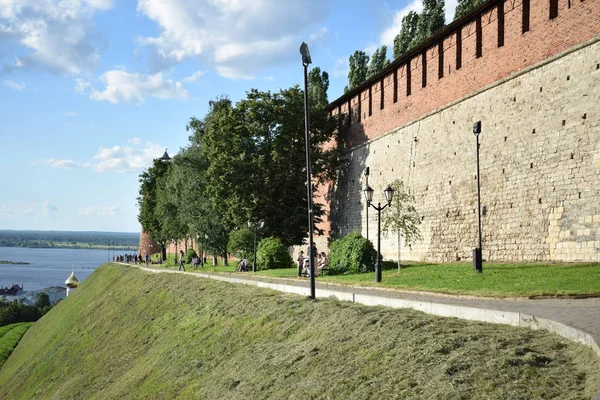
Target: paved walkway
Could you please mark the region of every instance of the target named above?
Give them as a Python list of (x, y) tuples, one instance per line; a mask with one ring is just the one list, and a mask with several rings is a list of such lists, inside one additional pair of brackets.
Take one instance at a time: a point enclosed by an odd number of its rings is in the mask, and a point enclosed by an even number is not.
[[(429, 309), (425, 306), (436, 306), (439, 310), (440, 305), (463, 307), (468, 307), (466, 314), (472, 314), (468, 309), (489, 310), (495, 310), (499, 312), (517, 313), (562, 324), (588, 335), (596, 342), (592, 344), (588, 343), (600, 356), (600, 298), (574, 299), (494, 299), (466, 296), (457, 296), (429, 293), (403, 291), (397, 289), (351, 286), (327, 283), (317, 281), (315, 292), (317, 297), (336, 294), (337, 298), (354, 300), (360, 296), (364, 305), (364, 299), (380, 299), (374, 302), (365, 302), (372, 304), (386, 304), (384, 299), (393, 299), (405, 300), (411, 304), (422, 304), (418, 309)], [(231, 273), (206, 273), (202, 271), (192, 272), (181, 272), (159, 268), (141, 268), (154, 272), (182, 273), (237, 283), (271, 287), (277, 290), (300, 293), (310, 293), (310, 281), (305, 278), (292, 279), (288, 278), (273, 278), (249, 274)], [(572, 332), (558, 332), (574, 340), (577, 335)], [(600, 400), (600, 387), (593, 399)], [(526, 321), (525, 326), (534, 326), (537, 324)], [(500, 322), (504, 316), (500, 315), (494, 322)], [(461, 314), (452, 314), (447, 314), (461, 318)], [(477, 317), (468, 319), (483, 319)]]

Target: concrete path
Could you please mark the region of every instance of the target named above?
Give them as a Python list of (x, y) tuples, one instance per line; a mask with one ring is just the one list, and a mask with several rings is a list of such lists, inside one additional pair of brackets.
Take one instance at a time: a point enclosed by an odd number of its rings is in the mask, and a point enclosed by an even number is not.
[[(404, 291), (396, 289), (351, 286), (316, 281), (315, 293), (317, 297), (335, 296), (341, 300), (371, 305), (382, 305), (397, 308), (412, 308), (436, 315), (528, 327), (534, 329), (546, 329), (574, 341), (588, 345), (600, 356), (600, 298), (574, 299), (492, 299), (468, 296), (458, 296), (430, 293)], [(156, 273), (182, 273), (194, 276), (241, 284), (248, 284), (301, 295), (310, 295), (310, 281), (306, 278), (291, 279), (287, 278), (274, 278), (242, 273), (228, 273), (182, 272), (160, 268), (139, 268)], [(600, 388), (592, 399), (600, 400)]]

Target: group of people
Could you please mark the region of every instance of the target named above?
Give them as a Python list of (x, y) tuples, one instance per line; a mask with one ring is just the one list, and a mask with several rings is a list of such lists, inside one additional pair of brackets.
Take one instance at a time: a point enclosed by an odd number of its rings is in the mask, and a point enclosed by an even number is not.
[(298, 277), (305, 276), (310, 277), (311, 272), (310, 267), (310, 260), (311, 254), (316, 254), (316, 276), (322, 275), (323, 271), (327, 268), (329, 260), (325, 252), (318, 252), (316, 247), (314, 243), (307, 249), (307, 253), (305, 257), (303, 250), (300, 252), (297, 259), (298, 264)]

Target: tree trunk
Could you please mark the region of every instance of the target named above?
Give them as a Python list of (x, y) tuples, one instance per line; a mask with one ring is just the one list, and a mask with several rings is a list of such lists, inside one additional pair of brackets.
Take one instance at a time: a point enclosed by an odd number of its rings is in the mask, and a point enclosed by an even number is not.
[(398, 247), (397, 250), (398, 262), (397, 260), (398, 268), (398, 274), (400, 274), (401, 270), (401, 257), (400, 259), (401, 253), (401, 235), (402, 234), (398, 233), (397, 239), (397, 243)]
[(213, 255), (213, 266), (217, 266), (217, 256)]

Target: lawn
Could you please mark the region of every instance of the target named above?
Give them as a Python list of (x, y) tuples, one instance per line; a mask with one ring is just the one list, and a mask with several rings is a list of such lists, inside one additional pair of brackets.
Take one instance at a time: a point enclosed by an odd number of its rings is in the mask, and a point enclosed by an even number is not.
[(327, 299), (313, 301), (303, 296), (291, 295), (245, 285), (237, 285), (178, 274), (153, 274), (114, 264), (105, 264), (93, 272), (73, 295), (62, 301), (31, 327), (4, 366), (0, 375), (0, 398), (170, 399), (175, 398), (222, 399), (474, 399), (590, 399), (600, 384), (600, 360), (590, 348), (545, 331), (437, 317), (416, 311), (370, 307)]
[[(381, 283), (376, 283), (374, 273), (316, 277), (317, 281), (337, 283), (341, 284), (393, 288), (408, 290), (492, 297), (578, 296), (600, 295), (600, 263), (554, 264), (540, 263), (497, 263), (485, 262), (482, 274), (477, 274), (470, 263), (450, 263), (440, 264), (414, 263), (404, 266), (399, 275), (396, 269), (384, 270)], [(279, 270), (260, 271), (256, 274), (274, 277), (296, 277), (297, 269), (281, 269)]]

